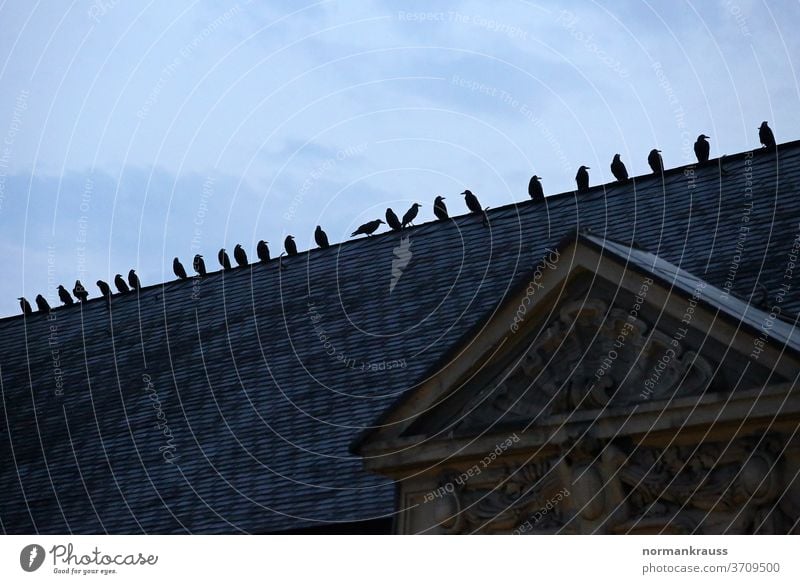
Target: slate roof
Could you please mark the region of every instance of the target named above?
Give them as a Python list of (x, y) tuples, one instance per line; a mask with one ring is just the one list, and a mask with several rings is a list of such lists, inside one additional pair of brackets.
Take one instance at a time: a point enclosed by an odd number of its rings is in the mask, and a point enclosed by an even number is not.
[[(592, 243), (620, 261), (639, 268), (642, 272), (655, 276), (672, 289), (681, 292), (688, 298), (698, 297), (699, 301), (718, 313), (747, 326), (757, 335), (764, 335), (771, 338), (777, 346), (787, 347), (796, 353), (800, 351), (800, 327), (796, 326), (799, 321), (788, 314), (781, 319), (780, 312), (775, 312), (775, 318), (771, 318), (772, 306), (769, 312), (751, 303), (731, 295), (726, 291), (706, 282), (702, 279), (645, 250), (636, 249), (589, 234), (581, 234), (581, 238)], [(798, 249), (792, 254), (796, 259), (800, 259), (800, 238), (792, 245)], [(772, 305), (780, 307), (779, 302)]]
[[(722, 289), (730, 278), (732, 262), (737, 259), (732, 291), (745, 298), (766, 288), (769, 303), (785, 280), (789, 252), (800, 228), (800, 142), (790, 142), (773, 152), (741, 153), (697, 167), (671, 169), (661, 176), (641, 176), (630, 182), (596, 187), (586, 194), (563, 193), (541, 204), (525, 201), (489, 211), (490, 230), (475, 216), (458, 216), (454, 221), (425, 223), (402, 233), (387, 233), (284, 259), (285, 271), (275, 262), (204, 278), (193, 296), (195, 282), (171, 282), (113, 299), (110, 311), (103, 299), (41, 315), (0, 319), (0, 486), (0, 528), (6, 533), (93, 533), (270, 532), (390, 516), (395, 510), (395, 486), (384, 478), (367, 473), (347, 446), (387, 408), (428, 374), (457, 340), (480, 326), (549, 248), (577, 228), (650, 252)], [(402, 237), (408, 237), (412, 256), (389, 293), (393, 262)], [(785, 319), (800, 312), (800, 269), (781, 303)], [(362, 362), (397, 365), (383, 370), (361, 369)], [(63, 396), (57, 395), (55, 364), (63, 374)], [(452, 211), (463, 207), (455, 196), (447, 198)], [(752, 182), (752, 199), (745, 198), (746, 182)], [(750, 230), (740, 239), (743, 224)]]

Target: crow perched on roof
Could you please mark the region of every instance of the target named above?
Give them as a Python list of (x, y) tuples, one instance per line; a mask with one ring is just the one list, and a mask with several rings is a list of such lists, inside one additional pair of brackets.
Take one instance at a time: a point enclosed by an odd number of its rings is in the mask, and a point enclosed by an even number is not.
[(110, 286), (105, 281), (99, 280), (96, 283), (96, 284), (100, 290), (103, 297), (110, 298), (112, 292)]
[(407, 225), (412, 224), (418, 213), (418, 209), (422, 206), (415, 202), (404, 215), (402, 221), (402, 226), (404, 229)]
[(218, 261), (225, 271), (228, 271), (232, 269), (232, 265), (231, 265), (229, 257), (225, 249), (223, 247), (218, 253)]
[(142, 287), (139, 279), (134, 269), (131, 269), (128, 274), (128, 282), (132, 290), (138, 290)]
[(58, 291), (59, 297), (63, 304), (67, 306), (69, 305), (73, 305), (74, 302), (68, 291), (64, 287), (63, 285), (58, 285)]
[(386, 220), (386, 224), (393, 230), (398, 231), (402, 229), (402, 224), (397, 216), (391, 208), (387, 208), (385, 215)]
[(531, 199), (538, 202), (544, 201), (544, 193), (542, 185), (540, 181), (541, 177), (533, 175), (529, 182), (528, 189), (528, 193)]
[(81, 280), (77, 280), (73, 289), (73, 295), (77, 298), (82, 302), (88, 301), (88, 293), (80, 281)]
[(193, 259), (193, 268), (198, 275), (202, 277), (206, 276), (207, 273), (205, 264), (202, 255), (196, 254)]
[(35, 297), (35, 302), (39, 311), (42, 312), (48, 312), (52, 309), (49, 304), (43, 296), (40, 294)]
[(767, 121), (764, 121), (759, 128), (759, 138), (760, 142), (764, 147), (772, 149), (776, 148), (776, 143), (773, 132), (768, 126)]
[(185, 270), (178, 257), (175, 257), (173, 261), (173, 271), (178, 278), (182, 280), (188, 279), (188, 276)]
[(322, 229), (320, 225), (316, 226), (314, 235), (315, 241), (320, 249), (326, 249), (330, 246), (327, 235)]
[(121, 275), (122, 274), (116, 274), (114, 280), (115, 285), (120, 293), (126, 293), (130, 291), (129, 287)]
[(32, 308), (29, 302), (23, 297), (19, 297), (18, 300), (19, 300), (21, 309), (23, 314), (28, 315), (32, 314), (33, 312)]
[(448, 212), (445, 202), (444, 204), (445, 197), (437, 196), (434, 201), (433, 210), (435, 216), (440, 220), (445, 220), (450, 218)]
[(703, 134), (698, 136), (697, 140), (694, 145), (694, 151), (699, 163), (703, 163), (708, 162), (710, 153), (710, 146), (708, 142), (709, 137)]
[(265, 240), (260, 240), (257, 245), (257, 255), (260, 261), (264, 263), (270, 261), (270, 254), (268, 246), (268, 242), (264, 241)]
[(591, 167), (584, 166), (580, 166), (575, 178), (577, 184), (577, 188), (579, 193), (583, 193), (588, 192), (589, 188), (589, 175), (587, 171)]
[(293, 256), (298, 254), (297, 246), (292, 235), (287, 235), (284, 242), (284, 247), (286, 252), (288, 256)]
[(466, 196), (465, 197), (465, 201), (468, 208), (472, 213), (482, 213), (483, 209), (479, 201), (475, 195), (469, 190), (466, 190), (459, 194)]
[(237, 263), (238, 267), (244, 267), (248, 265), (248, 260), (247, 255), (245, 251), (240, 244), (237, 244), (234, 249), (234, 258)]
[(620, 154), (615, 154), (615, 155), (610, 166), (612, 173), (618, 182), (624, 182), (628, 180), (628, 173), (626, 168), (624, 164), (620, 158)]
[(380, 219), (377, 219), (361, 225), (360, 227), (351, 234), (351, 238), (360, 234), (366, 234), (368, 237), (377, 230), (384, 221)]
[(660, 153), (661, 151), (656, 149), (652, 149), (649, 154), (647, 160), (649, 165), (653, 171), (654, 174), (659, 174), (663, 173), (663, 161)]

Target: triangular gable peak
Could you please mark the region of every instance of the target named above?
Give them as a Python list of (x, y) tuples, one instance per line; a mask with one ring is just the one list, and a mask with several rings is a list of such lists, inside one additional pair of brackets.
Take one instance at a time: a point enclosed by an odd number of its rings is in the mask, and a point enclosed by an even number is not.
[(497, 311), (478, 336), (466, 340), (449, 363), (382, 417), (379, 429), (362, 439), (358, 447), (368, 467), (387, 471), (482, 452), (497, 437), (518, 429), (527, 433), (514, 449), (553, 441), (547, 427), (564, 434), (565, 423), (591, 423), (599, 418), (630, 417), (633, 411), (641, 415), (673, 406), (692, 409), (709, 395), (722, 396), (788, 384), (797, 373), (800, 342), (794, 328), (741, 301), (729, 297), (706, 282), (649, 253), (591, 235), (579, 235), (546, 252), (517, 292)]

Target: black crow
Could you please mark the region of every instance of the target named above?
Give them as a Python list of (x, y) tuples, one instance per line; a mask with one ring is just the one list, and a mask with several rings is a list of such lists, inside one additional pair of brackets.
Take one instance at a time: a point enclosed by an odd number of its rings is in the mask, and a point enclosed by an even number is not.
[(440, 220), (445, 220), (450, 218), (448, 212), (445, 202), (444, 204), (445, 197), (437, 196), (434, 201), (433, 210), (435, 216)]
[(624, 164), (620, 158), (620, 154), (615, 154), (610, 166), (612, 173), (618, 182), (624, 182), (628, 180), (628, 173), (626, 168)]
[(60, 299), (64, 305), (68, 306), (74, 303), (73, 299), (63, 285), (58, 285), (58, 294)]
[(288, 256), (293, 256), (298, 254), (297, 246), (292, 235), (288, 235), (285, 239), (284, 243), (284, 247), (286, 252)]
[(580, 166), (575, 178), (577, 184), (578, 192), (583, 193), (588, 192), (589, 188), (589, 175), (587, 171), (591, 167), (584, 166)]
[(318, 225), (315, 230), (314, 236), (315, 240), (319, 248), (323, 249), (327, 249), (329, 247), (329, 243), (327, 235), (322, 229), (321, 226)]
[(710, 146), (708, 142), (709, 137), (701, 133), (698, 138), (694, 145), (694, 150), (699, 163), (703, 163), (708, 162), (709, 158), (710, 150)]
[(99, 280), (96, 283), (96, 284), (100, 290), (103, 297), (109, 298), (112, 293), (110, 286), (105, 281)]
[(178, 278), (182, 280), (188, 279), (188, 276), (183, 266), (176, 256), (173, 261), (173, 271)]
[(762, 145), (767, 148), (773, 149), (776, 147), (776, 143), (773, 132), (768, 126), (767, 121), (764, 121), (759, 128), (759, 139)]
[(387, 208), (385, 215), (386, 220), (386, 224), (393, 230), (398, 231), (402, 229), (402, 224), (397, 216), (391, 208)]
[(545, 198), (543, 188), (541, 182), (541, 177), (534, 175), (529, 182), (528, 189), (528, 193), (531, 199), (538, 202), (544, 201)]
[(404, 229), (407, 225), (412, 224), (418, 213), (418, 209), (422, 206), (415, 202), (410, 208), (404, 215), (402, 221), (402, 226)]
[(114, 283), (120, 293), (126, 293), (130, 291), (129, 287), (121, 275), (117, 274), (114, 279)]
[(138, 290), (142, 287), (139, 279), (134, 269), (131, 269), (128, 274), (128, 282), (132, 290)]
[(237, 263), (238, 267), (244, 267), (248, 265), (248, 260), (247, 255), (245, 251), (240, 244), (237, 244), (234, 249), (234, 258)]
[(19, 300), (21, 309), (23, 314), (28, 315), (32, 314), (33, 312), (32, 308), (29, 302), (23, 297), (19, 297), (18, 300)]
[(89, 294), (88, 293), (80, 281), (81, 280), (77, 280), (73, 289), (73, 295), (77, 298), (82, 302), (87, 302)]
[(379, 219), (377, 219), (362, 225), (355, 231), (351, 234), (351, 238), (360, 234), (366, 234), (368, 237), (377, 230), (384, 221)]
[(206, 276), (207, 273), (205, 264), (202, 255), (196, 254), (193, 260), (193, 268), (198, 275), (202, 277)]
[(265, 240), (260, 240), (257, 245), (257, 255), (260, 261), (265, 263), (270, 261), (270, 254), (268, 246), (268, 242), (264, 241)]
[(459, 194), (465, 195), (465, 201), (468, 208), (470, 212), (477, 213), (482, 213), (483, 209), (480, 204), (476, 196), (469, 190), (465, 190), (465, 191)]
[(660, 153), (661, 151), (656, 149), (652, 149), (649, 154), (647, 160), (649, 165), (653, 171), (654, 174), (659, 174), (663, 173), (663, 161)]
[(35, 297), (35, 302), (39, 311), (42, 312), (48, 312), (52, 309), (49, 304), (43, 296), (40, 294)]
[(225, 271), (231, 270), (232, 266), (226, 250), (223, 247), (218, 253), (218, 261)]

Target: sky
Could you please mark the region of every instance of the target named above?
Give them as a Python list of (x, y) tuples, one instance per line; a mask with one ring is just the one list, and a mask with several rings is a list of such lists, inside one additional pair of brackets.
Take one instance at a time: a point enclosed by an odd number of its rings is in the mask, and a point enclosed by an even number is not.
[(276, 256), (287, 233), (295, 235), (300, 250), (312, 247), (314, 226), (322, 225), (332, 242), (345, 241), (357, 226), (393, 208), (400, 216), (415, 201), (423, 205), (417, 222), (431, 220), (434, 196), (445, 195), (452, 215), (466, 212), (460, 192), (469, 187), (485, 206), (496, 207), (526, 199), (529, 176), (540, 175), (547, 195), (573, 190), (576, 168), (589, 165), (592, 185), (611, 181), (610, 160), (619, 152), (631, 175), (648, 173), (647, 153), (658, 147), (668, 168), (693, 162), (692, 143), (701, 132), (711, 136), (712, 157), (758, 148), (758, 124), (767, 119), (779, 143), (800, 139), (800, 87), (798, 79), (800, 4), (795, 1), (595, 2), (327, 2), (251, 2), (91, 0), (0, 0), (0, 239), (4, 277), (0, 279), (0, 317), (20, 313), (16, 297), (42, 294), (57, 306), (57, 284), (72, 288), (78, 277), (96, 297), (95, 282), (135, 268), (145, 286), (173, 279), (171, 258), (179, 256), (188, 270), (194, 253), (202, 253), (215, 270), (217, 250), (241, 243), (253, 259), (257, 240), (266, 239)]

